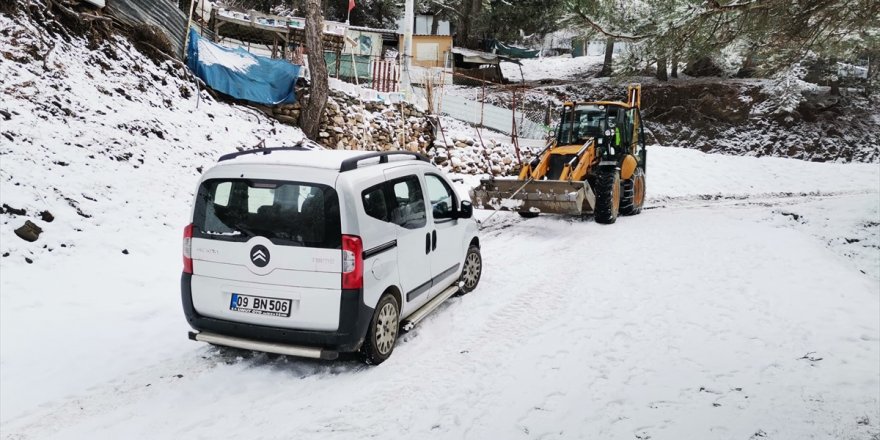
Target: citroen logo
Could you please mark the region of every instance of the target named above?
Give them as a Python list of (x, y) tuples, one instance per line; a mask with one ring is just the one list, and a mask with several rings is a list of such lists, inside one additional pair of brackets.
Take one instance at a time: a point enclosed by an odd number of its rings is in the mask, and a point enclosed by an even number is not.
[(269, 251), (265, 246), (261, 245), (255, 245), (251, 250), (250, 254), (250, 258), (253, 264), (258, 267), (264, 267), (268, 264), (270, 259), (270, 255)]

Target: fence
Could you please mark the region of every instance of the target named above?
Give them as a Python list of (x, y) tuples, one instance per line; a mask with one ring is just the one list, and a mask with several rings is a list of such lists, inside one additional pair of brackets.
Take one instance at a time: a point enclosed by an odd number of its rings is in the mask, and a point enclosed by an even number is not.
[(186, 34), (187, 17), (178, 7), (176, 3), (168, 0), (114, 0), (107, 3), (108, 12), (115, 18), (129, 25), (147, 24), (159, 27), (166, 33), (176, 56), (181, 56), (183, 49), (182, 45)]
[(446, 94), (435, 94), (434, 107), (437, 112), (471, 124), (488, 128), (506, 134), (529, 139), (544, 139), (548, 132), (547, 127), (542, 123), (529, 119), (525, 113), (470, 99), (462, 96), (445, 93)]

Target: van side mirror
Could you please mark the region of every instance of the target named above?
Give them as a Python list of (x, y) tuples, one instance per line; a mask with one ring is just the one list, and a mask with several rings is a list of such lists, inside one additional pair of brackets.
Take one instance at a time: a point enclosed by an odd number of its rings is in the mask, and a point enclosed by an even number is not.
[(468, 219), (473, 217), (473, 204), (469, 201), (461, 201), (461, 208), (458, 214), (458, 218)]

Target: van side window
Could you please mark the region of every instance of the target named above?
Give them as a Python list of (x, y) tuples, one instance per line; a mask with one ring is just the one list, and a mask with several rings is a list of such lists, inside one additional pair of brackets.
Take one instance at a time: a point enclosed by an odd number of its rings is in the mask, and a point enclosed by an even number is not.
[(447, 219), (452, 218), (455, 210), (456, 203), (454, 192), (444, 180), (437, 175), (429, 174), (425, 175), (428, 196), (431, 203), (433, 215), (434, 219)]
[(382, 221), (389, 222), (390, 218), (388, 206), (385, 195), (386, 191), (385, 190), (386, 184), (385, 183), (369, 188), (362, 193), (362, 199), (366, 214), (371, 217), (375, 218)]
[(390, 218), (393, 223), (408, 229), (417, 229), (426, 226), (426, 216), (424, 199), (420, 183), (418, 177), (413, 175), (392, 181), (387, 183), (391, 186), (390, 214)]

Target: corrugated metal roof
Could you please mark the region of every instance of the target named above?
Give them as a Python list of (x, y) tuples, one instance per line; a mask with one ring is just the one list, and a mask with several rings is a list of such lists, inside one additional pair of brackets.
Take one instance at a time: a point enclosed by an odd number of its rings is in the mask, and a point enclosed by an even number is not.
[(174, 3), (168, 0), (108, 0), (107, 9), (110, 14), (119, 20), (130, 25), (147, 24), (156, 26), (163, 30), (170, 41), (176, 57), (181, 58), (183, 42), (186, 34), (187, 17)]

